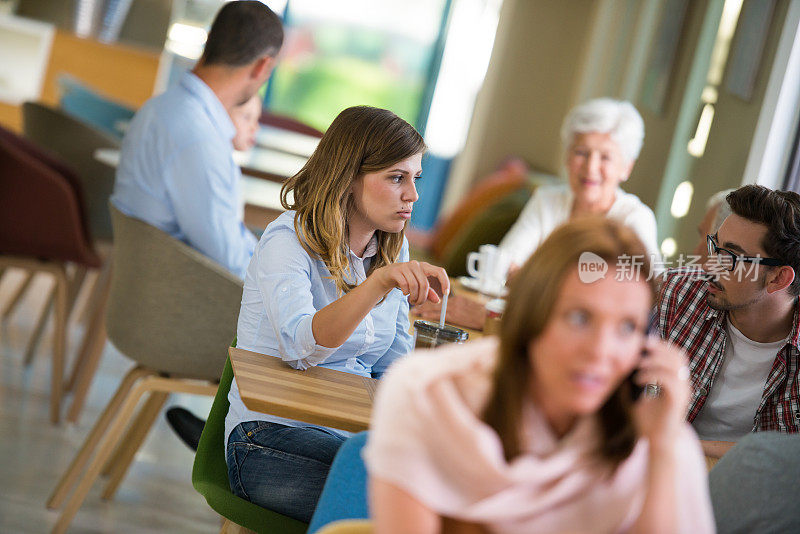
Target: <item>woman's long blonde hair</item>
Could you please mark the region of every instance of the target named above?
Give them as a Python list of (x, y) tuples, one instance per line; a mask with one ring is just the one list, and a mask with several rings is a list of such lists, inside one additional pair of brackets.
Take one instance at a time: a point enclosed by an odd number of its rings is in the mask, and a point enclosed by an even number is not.
[[(542, 334), (551, 318), (565, 278), (573, 270), (578, 268), (581, 255), (589, 252), (606, 261), (609, 266), (608, 276), (616, 276), (613, 270), (625, 257), (641, 259), (640, 280), (647, 280), (651, 293), (651, 297), (655, 297), (655, 281), (648, 277), (651, 266), (647, 250), (633, 231), (622, 223), (599, 216), (591, 216), (566, 223), (554, 231), (534, 253), (513, 279), (501, 325), (499, 359), (494, 373), (492, 390), (481, 418), (499, 434), (507, 461), (522, 453), (521, 437), (523, 401), (531, 392), (531, 361), (528, 351), (529, 343)], [(633, 422), (630, 384), (623, 381), (600, 409), (597, 415), (601, 434), (598, 455), (615, 467), (631, 453), (637, 438)]]
[[(400, 161), (425, 151), (424, 139), (410, 124), (388, 110), (366, 106), (355, 106), (343, 110), (334, 120), (320, 141), (314, 152), (300, 171), (284, 183), (281, 192), (281, 205), (288, 210), (295, 210), (294, 226), (301, 244), (309, 255), (318, 257), (325, 263), (340, 294), (348, 293), (355, 286), (349, 264), (348, 217), (355, 206), (350, 192), (352, 183), (360, 176), (385, 169)], [(371, 263), (367, 276), (376, 269), (397, 261), (404, 239), (404, 230), (398, 233), (391, 233), (378, 230), (376, 234), (378, 249), (376, 257)], [(288, 201), (289, 192), (293, 193), (293, 202)]]

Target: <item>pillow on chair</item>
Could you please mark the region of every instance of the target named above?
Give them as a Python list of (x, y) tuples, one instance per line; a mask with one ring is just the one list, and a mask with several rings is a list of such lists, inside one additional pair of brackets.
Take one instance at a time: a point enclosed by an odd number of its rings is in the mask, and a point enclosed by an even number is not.
[(466, 259), (469, 252), (477, 251), (479, 246), (483, 244), (498, 244), (517, 219), (531, 195), (532, 191), (531, 187), (521, 187), (507, 194), (480, 212), (466, 227), (461, 229), (445, 247), (442, 254), (441, 263), (450, 277), (454, 277), (467, 275), (466, 266)]
[(519, 189), (526, 184), (527, 166), (523, 161), (517, 158), (512, 158), (501, 165), (499, 169), (477, 183), (449, 216), (437, 224), (430, 239), (429, 253), (435, 258), (443, 258), (449, 243), (485, 209), (504, 196)]

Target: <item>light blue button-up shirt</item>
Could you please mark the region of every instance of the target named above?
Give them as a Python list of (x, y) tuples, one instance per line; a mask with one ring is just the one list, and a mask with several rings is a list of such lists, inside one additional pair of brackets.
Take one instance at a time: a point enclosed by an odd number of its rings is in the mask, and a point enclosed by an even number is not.
[[(269, 225), (260, 239), (246, 273), (237, 330), (237, 347), (280, 358), (296, 369), (319, 366), (369, 377), (379, 377), (395, 359), (411, 351), (412, 337), (409, 333), (409, 301), (398, 288), (390, 291), (384, 300), (367, 314), (344, 344), (333, 349), (317, 345), (312, 330), (312, 320), (315, 313), (340, 297), (324, 262), (309, 255), (300, 244), (293, 223), (295, 211), (287, 211)], [(226, 418), (226, 438), (239, 423), (259, 420), (276, 422), (290, 426), (314, 426), (250, 410), (242, 403), (235, 378), (229, 393), (230, 408)], [(361, 259), (351, 251), (349, 257), (353, 283), (360, 284), (366, 279), (366, 272), (378, 249), (374, 237)], [(405, 240), (398, 260), (404, 262), (409, 260), (408, 244)]]
[(177, 85), (145, 103), (132, 120), (123, 142), (112, 201), (115, 206), (125, 214), (144, 221), (181, 240), (217, 262), (242, 279), (257, 241), (242, 222), (243, 211), (240, 170), (233, 160), (232, 140), (235, 134), (235, 128), (227, 112), (215, 94), (202, 80), (192, 73), (186, 73)]

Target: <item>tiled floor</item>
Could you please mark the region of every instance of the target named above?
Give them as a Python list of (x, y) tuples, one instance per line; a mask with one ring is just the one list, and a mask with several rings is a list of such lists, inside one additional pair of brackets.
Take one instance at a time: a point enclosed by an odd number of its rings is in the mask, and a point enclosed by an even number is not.
[[(0, 328), (0, 484), (0, 533), (36, 533), (49, 532), (59, 513), (45, 509), (45, 502), (121, 379), (132, 363), (108, 344), (78, 426), (64, 423), (57, 427), (50, 424), (48, 414), (52, 324), (47, 328), (30, 368), (22, 366), (24, 349), (51, 282), (45, 275), (39, 275), (16, 312)], [(112, 502), (101, 500), (102, 478), (93, 488), (73, 522), (70, 532), (97, 533), (194, 533), (219, 531), (220, 520), (190, 484), (193, 453), (172, 433), (161, 414)], [(166, 405), (182, 405), (201, 416), (207, 413), (211, 403), (209, 398), (173, 395)], [(11, 293), (21, 279), (21, 271), (6, 271), (0, 282), (0, 310), (4, 309)], [(68, 359), (68, 370), (78, 346), (82, 330), (73, 317), (70, 327)]]

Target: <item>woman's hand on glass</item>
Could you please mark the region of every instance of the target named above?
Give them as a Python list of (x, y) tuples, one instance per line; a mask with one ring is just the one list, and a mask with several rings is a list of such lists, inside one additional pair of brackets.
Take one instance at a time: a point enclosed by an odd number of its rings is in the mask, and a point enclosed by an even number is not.
[(649, 337), (645, 345), (647, 355), (643, 357), (634, 378), (638, 385), (656, 384), (657, 395), (653, 396), (646, 393), (638, 400), (635, 409), (636, 422), (639, 434), (649, 440), (651, 448), (667, 447), (674, 442), (685, 423), (686, 412), (690, 394), (689, 375), (685, 353), (679, 348), (656, 337)]
[(386, 292), (398, 287), (404, 295), (408, 296), (409, 303), (413, 306), (422, 304), (427, 301), (439, 303), (441, 299), (437, 289), (443, 294), (450, 291), (450, 283), (446, 272), (443, 268), (432, 265), (426, 262), (412, 261), (391, 264), (380, 268), (373, 273)]

